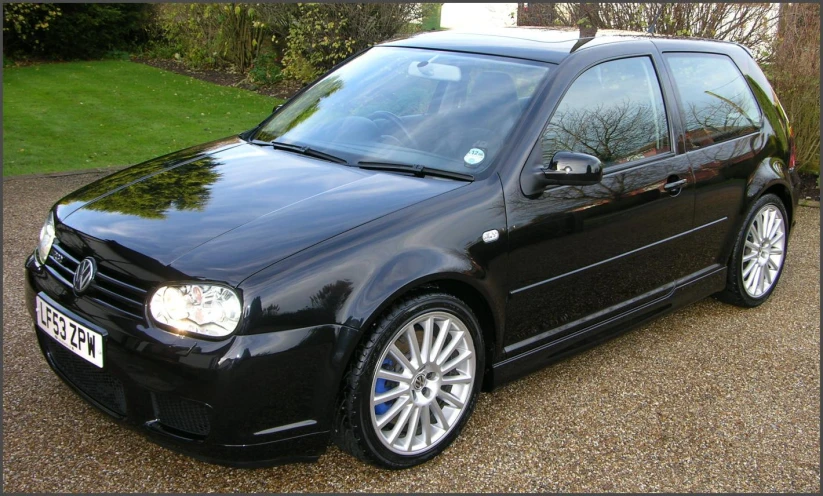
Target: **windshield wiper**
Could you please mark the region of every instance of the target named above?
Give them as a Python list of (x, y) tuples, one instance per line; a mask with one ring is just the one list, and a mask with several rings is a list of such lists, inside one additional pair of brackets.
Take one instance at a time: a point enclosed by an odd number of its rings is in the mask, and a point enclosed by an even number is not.
[(271, 146), (276, 149), (298, 153), (307, 156), (341, 164), (349, 164), (346, 160), (340, 157), (335, 156), (310, 147), (274, 141), (251, 140), (250, 143), (261, 146)]
[(388, 171), (410, 173), (418, 177), (429, 176), (440, 177), (464, 181), (473, 181), (474, 177), (468, 174), (426, 167), (421, 165), (390, 162), (374, 161), (360, 161), (356, 165), (363, 169)]

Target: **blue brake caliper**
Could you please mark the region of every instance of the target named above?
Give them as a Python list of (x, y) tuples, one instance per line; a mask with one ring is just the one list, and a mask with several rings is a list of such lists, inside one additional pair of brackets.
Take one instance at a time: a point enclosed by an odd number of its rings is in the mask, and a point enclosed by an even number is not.
[[(375, 390), (376, 395), (384, 393), (394, 388), (393, 382), (379, 377), (376, 381)], [(375, 414), (381, 415), (388, 411), (395, 400), (391, 400), (375, 406)], [(395, 364), (391, 359), (387, 358), (383, 361), (382, 366), (391, 367)]]

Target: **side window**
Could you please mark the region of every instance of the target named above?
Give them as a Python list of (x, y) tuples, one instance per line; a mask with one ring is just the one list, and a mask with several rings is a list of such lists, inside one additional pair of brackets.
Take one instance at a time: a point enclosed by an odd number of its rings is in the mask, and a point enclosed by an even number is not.
[(726, 55), (686, 53), (670, 53), (665, 55), (681, 101), (685, 123), (687, 140), (695, 147), (702, 147), (728, 140), (751, 133), (760, 128), (761, 120), (760, 111), (748, 86), (736, 65)]
[(559, 104), (542, 136), (543, 160), (548, 162), (557, 151), (571, 151), (597, 156), (605, 166), (625, 163), (653, 156), (670, 151), (670, 145), (667, 121), (661, 90), (653, 65), (648, 57), (637, 57), (606, 62), (590, 68), (576, 79)]

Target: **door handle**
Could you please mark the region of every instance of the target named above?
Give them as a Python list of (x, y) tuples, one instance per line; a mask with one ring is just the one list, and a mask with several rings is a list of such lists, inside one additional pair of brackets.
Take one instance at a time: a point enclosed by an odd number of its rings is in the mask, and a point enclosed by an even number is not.
[(664, 190), (669, 191), (677, 190), (684, 186), (688, 182), (687, 179), (682, 179), (671, 182), (669, 182), (664, 185)]

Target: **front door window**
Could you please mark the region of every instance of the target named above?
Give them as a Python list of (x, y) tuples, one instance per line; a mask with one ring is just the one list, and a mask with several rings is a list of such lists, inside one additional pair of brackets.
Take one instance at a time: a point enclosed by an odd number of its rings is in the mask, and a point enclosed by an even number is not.
[(578, 77), (564, 96), (542, 136), (542, 144), (544, 163), (557, 151), (572, 151), (597, 156), (605, 166), (627, 163), (671, 151), (666, 114), (661, 91), (652, 63), (648, 57), (635, 57), (606, 62), (592, 67)]

